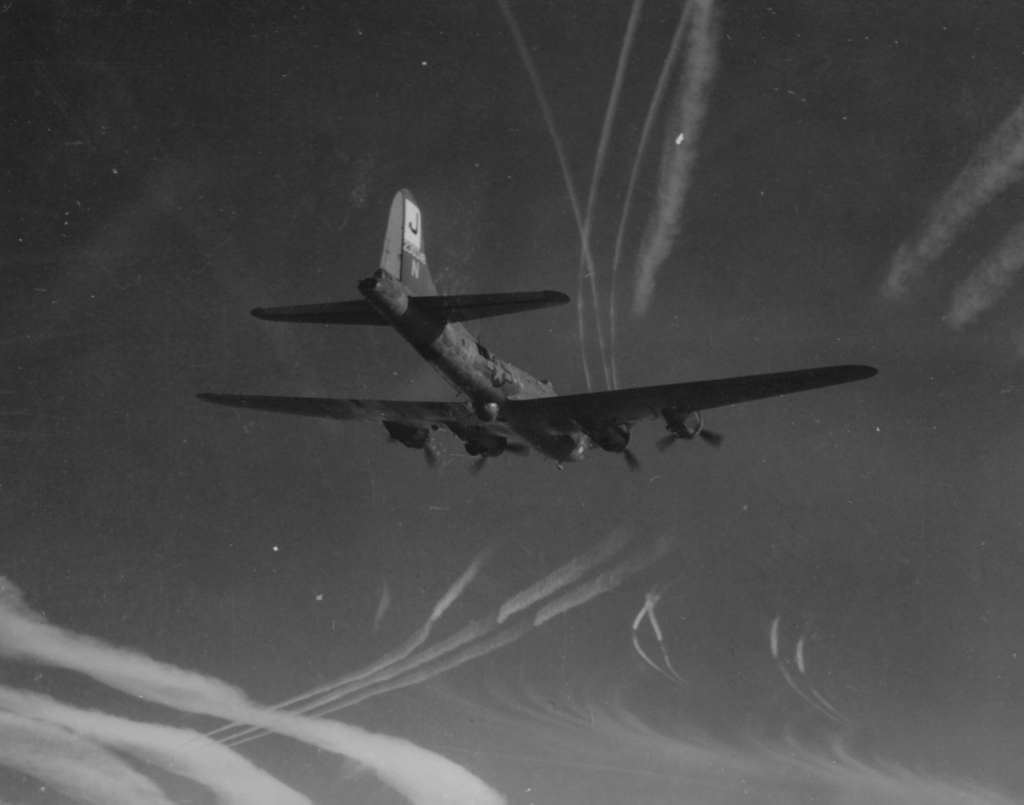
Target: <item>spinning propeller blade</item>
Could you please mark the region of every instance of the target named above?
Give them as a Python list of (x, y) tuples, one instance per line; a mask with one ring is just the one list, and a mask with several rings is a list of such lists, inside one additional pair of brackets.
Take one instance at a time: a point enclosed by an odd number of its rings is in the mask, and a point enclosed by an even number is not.
[(702, 429), (698, 435), (707, 443), (715, 447), (720, 447), (725, 437), (718, 432), (705, 430)]

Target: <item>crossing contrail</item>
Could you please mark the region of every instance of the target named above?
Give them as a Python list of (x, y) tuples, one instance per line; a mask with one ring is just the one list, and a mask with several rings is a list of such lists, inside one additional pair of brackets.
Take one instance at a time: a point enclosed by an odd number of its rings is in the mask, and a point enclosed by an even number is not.
[(11, 659), (30, 660), (82, 673), (105, 685), (140, 698), (186, 712), (218, 717), (229, 721), (249, 723), (361, 763), (416, 805), (504, 805), (505, 798), (463, 767), (439, 755), (397, 737), (374, 733), (336, 721), (325, 722), (261, 706), (253, 702), (239, 689), (210, 676), (186, 670), (153, 659), (137, 651), (128, 650), (49, 624), (43, 617), (29, 608), (15, 584), (0, 576), (0, 655)]

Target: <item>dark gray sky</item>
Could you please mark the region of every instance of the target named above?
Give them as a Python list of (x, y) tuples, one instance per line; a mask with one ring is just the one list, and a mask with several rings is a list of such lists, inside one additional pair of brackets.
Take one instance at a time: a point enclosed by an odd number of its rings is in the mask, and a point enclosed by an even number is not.
[[(617, 359), (629, 386), (843, 363), (872, 364), (881, 374), (866, 383), (711, 412), (706, 423), (727, 436), (720, 451), (689, 442), (658, 453), (656, 422), (635, 428), (636, 474), (617, 456), (597, 454), (561, 472), (538, 456), (494, 458), (477, 478), (455, 438), (440, 438), (438, 472), (374, 427), (215, 409), (194, 399), (197, 391), (447, 400), (449, 390), (393, 331), (272, 324), (252, 319), (251, 307), (355, 299), (357, 282), (376, 268), (391, 196), (407, 186), (423, 207), (429, 261), (443, 293), (555, 289), (576, 295), (580, 240), (541, 110), (495, 3), (375, 3), (10, 2), (2, 11), (2, 379), (0, 383), (0, 570), (52, 624), (228, 681), (264, 703), (285, 698), (377, 659), (412, 633), (476, 553), (496, 539), (497, 552), (436, 629), (454, 633), (626, 523), (642, 545), (665, 533), (679, 538), (674, 553), (618, 589), (422, 686), (371, 700), (342, 714), (348, 722), (412, 740), (458, 761), (516, 803), (739, 802), (750, 784), (769, 802), (907, 802), (976, 786), (1024, 799), (1024, 670), (1022, 344), (1017, 289), (960, 331), (943, 323), (953, 293), (1024, 213), (1020, 187), (1010, 182), (896, 300), (881, 294), (892, 259), (977, 149), (1022, 100), (1024, 6), (1009, 1), (718, 3), (718, 63), (679, 236), (646, 317), (629, 314), (635, 256), (656, 196), (658, 156), (672, 129), (659, 122), (627, 232)], [(586, 189), (627, 17), (628, 3), (513, 2), (553, 108), (578, 188)], [(640, 21), (597, 209), (593, 246), (607, 303), (607, 272), (635, 146), (679, 13), (678, 3), (650, 0)], [(571, 393), (585, 390), (574, 306), (478, 323), (480, 338), (501, 356)], [(323, 754), (276, 737), (246, 746), (246, 756), (314, 801), (391, 802), (396, 795)], [(218, 723), (140, 706), (70, 673), (0, 660), (0, 681), (115, 714), (206, 729)], [(671, 581), (656, 610), (681, 687), (658, 675), (633, 651), (631, 626), (649, 589)], [(845, 716), (832, 722), (791, 689), (769, 650), (769, 627), (780, 614), (780, 648), (788, 663), (802, 635), (808, 684)], [(44, 803), (69, 801), (21, 772), (0, 769), (0, 801)], [(210, 802), (209, 794), (158, 780), (180, 801)], [(385, 582), (393, 601), (377, 633), (371, 628)], [(897, 791), (895, 766), (920, 775)], [(640, 637), (660, 657), (649, 628)]]

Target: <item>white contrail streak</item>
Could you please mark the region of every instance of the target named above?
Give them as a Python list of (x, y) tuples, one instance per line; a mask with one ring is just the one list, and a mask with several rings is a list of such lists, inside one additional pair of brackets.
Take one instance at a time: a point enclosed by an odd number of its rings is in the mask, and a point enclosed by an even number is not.
[[(697, 156), (697, 144), (708, 106), (711, 84), (717, 65), (715, 9), (712, 0), (695, 0), (694, 14), (681, 83), (682, 89), (677, 106), (675, 119), (670, 127), (663, 153), (656, 211), (648, 226), (639, 258), (634, 291), (634, 314), (641, 316), (646, 313), (654, 292), (656, 274), (670, 254), (679, 231), (682, 209), (690, 184), (690, 175)], [(679, 132), (686, 136), (677, 142)]]
[(596, 597), (614, 589), (629, 577), (646, 569), (665, 556), (675, 547), (676, 535), (664, 535), (658, 539), (649, 547), (624, 560), (614, 567), (591, 580), (582, 584), (540, 609), (535, 616), (534, 625), (539, 626), (552, 618), (591, 600)]
[(951, 243), (984, 205), (1024, 174), (1024, 102), (1007, 117), (990, 138), (979, 147), (966, 165), (932, 208), (917, 237), (903, 243), (892, 260), (889, 273), (881, 291), (887, 298), (896, 299), (906, 293), (909, 282), (919, 276), (942, 255)]
[(385, 616), (390, 607), (391, 601), (391, 596), (386, 577), (383, 581), (381, 595), (374, 617), (371, 630), (375, 635), (379, 630)]
[(616, 236), (611, 272), (609, 298), (609, 348), (611, 359), (612, 383), (613, 388), (619, 388), (619, 381), (615, 350), (617, 326), (616, 280), (623, 247), (625, 230), (640, 169), (657, 115), (660, 110), (670, 77), (679, 53), (687, 23), (692, 13), (694, 0), (687, 0), (684, 6), (648, 110), (632, 167)]
[[(316, 715), (324, 715), (355, 704), (373, 696), (423, 681), (478, 657), (483, 656), (517, 640), (545, 622), (616, 588), (631, 576), (646, 569), (669, 553), (675, 546), (675, 536), (664, 536), (652, 544), (648, 549), (622, 561), (611, 569), (569, 592), (538, 611), (533, 620), (520, 620), (518, 624), (496, 631), (497, 622), (493, 617), (472, 625), (457, 636), (459, 646), (465, 646), (460, 653), (452, 655), (452, 646), (440, 651), (433, 651), (435, 646), (408, 660), (416, 666), (426, 665), (428, 660), (418, 658), (431, 653), (429, 660), (444, 658), (439, 662), (424, 668), (416, 673), (378, 686), (376, 678), (371, 689), (357, 691), (351, 696), (339, 697), (339, 702), (317, 708)], [(384, 672), (389, 677), (394, 676), (392, 668)]]
[(1020, 222), (1010, 231), (995, 250), (954, 290), (951, 307), (945, 318), (946, 324), (953, 329), (959, 329), (971, 323), (1006, 295), (1024, 265), (1024, 222)]
[[(404, 643), (368, 666), (274, 705), (274, 709), (286, 708), (314, 698), (301, 707), (294, 708), (293, 712), (303, 713), (315, 708), (325, 700), (333, 700), (335, 692), (352, 690), (360, 680), (373, 676), (404, 659), (427, 640), (435, 624), (475, 578), (496, 549), (493, 544), (479, 553), (437, 603), (427, 621)], [(250, 727), (245, 729), (226, 740), (232, 743), (258, 730)], [(206, 734), (211, 737), (236, 728), (239, 724), (229, 724)]]
[(209, 788), (223, 805), (312, 805), (308, 798), (290, 788), (230, 749), (193, 731), (157, 724), (141, 723), (95, 711), (80, 710), (47, 696), (0, 686), (0, 707), (24, 716), (60, 726), (114, 750), (120, 751), (179, 775), (186, 776)]
[(786, 663), (779, 653), (779, 627), (781, 616), (778, 616), (773, 620), (769, 635), (769, 641), (772, 655), (784, 679), (791, 689), (804, 701), (810, 706), (828, 718), (852, 727), (852, 722), (844, 716), (835, 708), (807, 681), (803, 648), (805, 640), (805, 635), (800, 637), (795, 647), (794, 660), (798, 669), (803, 676), (810, 694), (804, 690), (787, 670)]
[(620, 52), (611, 93), (603, 122), (590, 185), (584, 219), (577, 291), (577, 307), (580, 341), (584, 339), (583, 281), (584, 275), (588, 275), (594, 314), (596, 336), (601, 347), (602, 364), (607, 388), (614, 388), (608, 363), (604, 359), (605, 352), (596, 279), (594, 271), (587, 271), (588, 265), (586, 254), (589, 250), (594, 208), (606, 158), (626, 68), (645, 0), (634, 0)]
[[(634, 620), (632, 627), (632, 641), (635, 649), (644, 661), (654, 669), (676, 683), (685, 685), (685, 681), (672, 665), (664, 640), (664, 637), (655, 613), (656, 607), (663, 593), (665, 588), (659, 590), (656, 586), (646, 594), (644, 604)], [(639, 640), (638, 630), (646, 616), (649, 621), (662, 653), (665, 669), (656, 664), (643, 649)]]
[[(497, 614), (475, 621), (449, 637), (415, 654), (387, 664), (375, 663), (374, 674), (359, 672), (344, 684), (317, 690), (316, 699), (306, 693), (293, 699), (304, 703), (291, 712), (321, 716), (351, 706), (368, 698), (422, 681), (496, 649), (517, 639), (539, 624), (527, 621), (494, 633), (504, 620), (573, 583), (580, 577), (619, 552), (634, 535), (630, 527), (622, 526), (589, 550), (564, 565), (537, 584), (518, 594), (503, 605)], [(557, 601), (560, 607), (559, 614), (616, 587), (629, 576), (648, 566), (652, 550), (660, 558), (659, 543), (652, 549), (625, 560), (595, 580), (599, 590), (583, 585)], [(226, 740), (232, 746), (263, 736), (260, 730), (248, 730)], [(585, 594), (566, 603), (576, 590), (583, 590)]]
[[(587, 240), (584, 236), (584, 219), (564, 148), (555, 123), (553, 114), (543, 89), (539, 74), (534, 64), (528, 47), (507, 0), (496, 0), (510, 30), (538, 100), (544, 118), (554, 145), (581, 239), (582, 248), (588, 271), (593, 275), (595, 271), (594, 263)], [(580, 327), (580, 348), (587, 391), (592, 391), (592, 381), (586, 355), (585, 343), (582, 336), (582, 321)], [(605, 362), (603, 341), (599, 341), (602, 363)]]
[(20, 659), (29, 659), (84, 673), (100, 682), (127, 693), (183, 711), (203, 714), (258, 726), (353, 759), (373, 770), (380, 778), (417, 805), (503, 805), (504, 798), (458, 764), (402, 739), (373, 733), (338, 722), (323, 722), (265, 708), (251, 702), (242, 691), (214, 678), (195, 673), (51, 625), (25, 605), (18, 588), (0, 576), (0, 655)]
[(512, 597), (500, 608), (497, 619), (498, 624), (504, 623), (511, 616), (548, 597), (563, 588), (575, 582), (592, 569), (602, 564), (623, 549), (633, 537), (633, 529), (629, 526), (621, 526), (591, 548), (576, 557), (533, 585)]
[(114, 754), (86, 739), (54, 725), (10, 713), (0, 712), (0, 765), (20, 771), (67, 795), (70, 799), (100, 805), (174, 805), (152, 781), (138, 772)]

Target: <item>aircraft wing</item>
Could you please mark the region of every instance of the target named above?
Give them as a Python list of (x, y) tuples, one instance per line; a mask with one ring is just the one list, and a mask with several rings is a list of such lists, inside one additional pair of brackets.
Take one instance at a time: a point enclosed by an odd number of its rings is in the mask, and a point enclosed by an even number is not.
[(221, 405), (239, 408), (342, 420), (386, 421), (426, 426), (451, 422), (460, 422), (472, 417), (472, 411), (466, 405), (455, 402), (423, 402), (269, 396), (201, 393), (196, 396), (201, 400)]
[(637, 421), (660, 418), (664, 409), (688, 412), (704, 410), (866, 379), (877, 374), (877, 370), (868, 366), (844, 365), (795, 371), (581, 394), (512, 401), (505, 406), (509, 420), (538, 421), (552, 428), (567, 431), (583, 422), (619, 425), (629, 425)]

